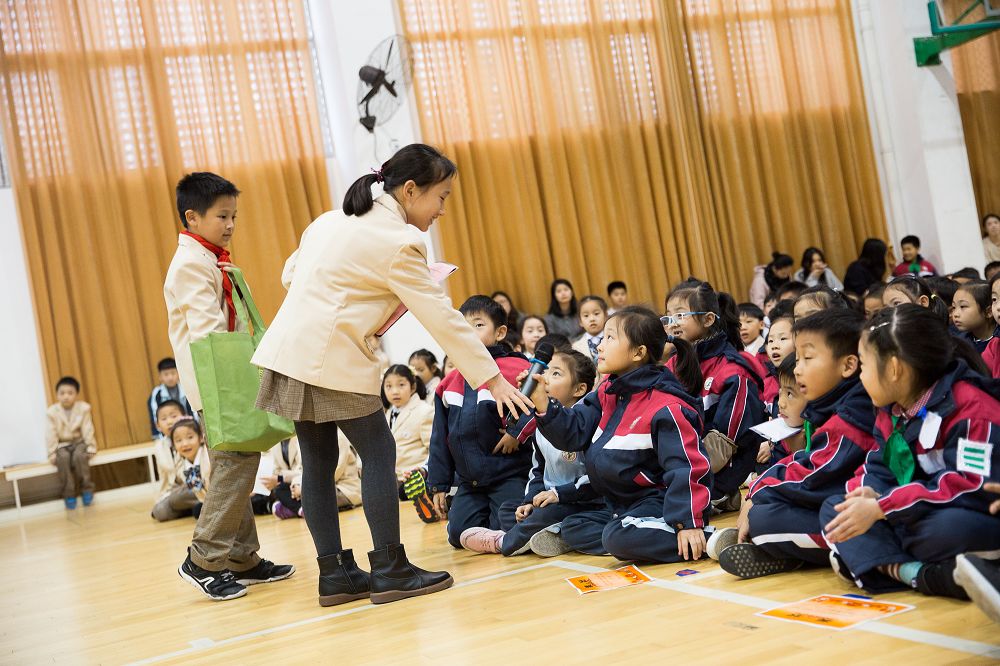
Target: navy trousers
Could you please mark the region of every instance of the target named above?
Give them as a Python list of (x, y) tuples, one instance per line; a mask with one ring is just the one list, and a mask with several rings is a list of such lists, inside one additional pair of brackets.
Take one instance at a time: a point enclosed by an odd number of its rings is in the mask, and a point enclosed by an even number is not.
[(461, 533), (470, 527), (486, 527), (492, 529), (500, 529), (499, 509), (506, 502), (520, 500), (523, 496), (527, 479), (511, 478), (487, 486), (483, 485), (475, 486), (469, 483), (461, 482), (449, 508), (447, 530), (449, 543), (456, 548), (461, 548), (460, 537)]
[(808, 563), (823, 566), (829, 566), (829, 547), (822, 535), (819, 510), (796, 505), (782, 499), (774, 498), (762, 503), (754, 502), (749, 512), (749, 526), (751, 541), (774, 557), (798, 559)]
[(500, 529), (506, 532), (502, 542), (501, 551), (503, 555), (510, 556), (525, 546), (533, 535), (571, 516), (594, 508), (595, 504), (561, 503), (551, 504), (544, 507), (534, 507), (529, 515), (522, 522), (517, 522), (515, 515), (516, 509), (524, 503), (523, 498), (515, 501), (506, 502), (501, 506), (499, 511)]

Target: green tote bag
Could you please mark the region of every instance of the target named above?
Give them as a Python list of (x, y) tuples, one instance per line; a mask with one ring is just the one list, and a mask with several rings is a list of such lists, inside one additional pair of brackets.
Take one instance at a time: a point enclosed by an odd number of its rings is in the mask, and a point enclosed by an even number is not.
[(195, 374), (203, 405), (206, 440), (210, 448), (227, 451), (250, 452), (263, 452), (295, 433), (292, 421), (256, 408), (255, 403), (260, 384), (261, 370), (250, 363), (251, 359), (265, 331), (264, 322), (252, 298), (241, 271), (234, 268), (229, 273), (234, 286), (233, 299), (237, 316), (251, 332), (214, 332), (190, 345)]

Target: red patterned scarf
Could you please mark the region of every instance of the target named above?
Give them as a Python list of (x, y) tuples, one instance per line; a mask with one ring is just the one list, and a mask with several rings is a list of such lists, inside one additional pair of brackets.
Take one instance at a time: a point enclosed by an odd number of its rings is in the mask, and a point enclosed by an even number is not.
[[(224, 295), (224, 299), (228, 310), (228, 331), (231, 332), (235, 331), (236, 313), (233, 298), (233, 285), (228, 272), (222, 270), (222, 283)], [(229, 251), (211, 243), (200, 236), (186, 230), (181, 233), (195, 240), (205, 248), (214, 254), (219, 262), (231, 262), (231, 257)]]

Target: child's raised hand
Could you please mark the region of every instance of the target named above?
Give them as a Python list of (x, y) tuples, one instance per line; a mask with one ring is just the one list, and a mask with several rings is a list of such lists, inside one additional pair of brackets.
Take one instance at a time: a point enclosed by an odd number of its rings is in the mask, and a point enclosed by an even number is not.
[(697, 560), (701, 558), (705, 551), (706, 543), (704, 532), (701, 528), (692, 528), (679, 531), (677, 534), (678, 548), (678, 554), (686, 560)]
[(749, 498), (745, 498), (741, 506), (740, 513), (737, 520), (738, 538), (738, 543), (745, 543), (749, 541), (749, 512), (752, 505), (752, 500)]
[[(1000, 483), (996, 482), (986, 482), (983, 487), (987, 491), (1000, 495)], [(995, 514), (1000, 513), (1000, 499), (999, 499), (992, 502), (989, 508), (990, 513)]]
[(532, 500), (532, 504), (536, 507), (544, 507), (550, 504), (555, 504), (559, 502), (559, 497), (555, 490), (545, 490), (547, 491), (542, 491), (536, 494)]
[(886, 518), (876, 498), (865, 496), (859, 494), (851, 497), (845, 497), (844, 501), (834, 507), (839, 515), (829, 522), (824, 529), (825, 538), (831, 543), (840, 543), (865, 533), (879, 520)]
[(448, 512), (447, 501), (447, 493), (443, 492), (437, 492), (432, 496), (432, 501), (434, 508), (438, 515), (442, 520), (446, 518)]
[(521, 522), (525, 519), (530, 515), (534, 508), (532, 504), (523, 504), (516, 509), (515, 514), (515, 518), (517, 522)]
[(508, 433), (504, 433), (497, 445), (493, 450), (493, 454), (501, 453), (504, 454), (510, 454), (516, 452), (520, 444), (517, 439), (513, 437)]

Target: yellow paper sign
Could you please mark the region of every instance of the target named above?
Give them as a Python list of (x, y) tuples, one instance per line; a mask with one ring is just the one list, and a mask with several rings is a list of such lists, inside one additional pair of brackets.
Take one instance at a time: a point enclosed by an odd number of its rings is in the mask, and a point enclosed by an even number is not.
[(822, 595), (758, 613), (755, 615), (839, 630), (847, 629), (868, 621), (880, 619), (914, 609), (911, 605), (873, 601), (866, 599), (834, 595)]
[(634, 566), (630, 565), (614, 570), (568, 578), (565, 580), (581, 594), (606, 591), (644, 583), (653, 580)]

